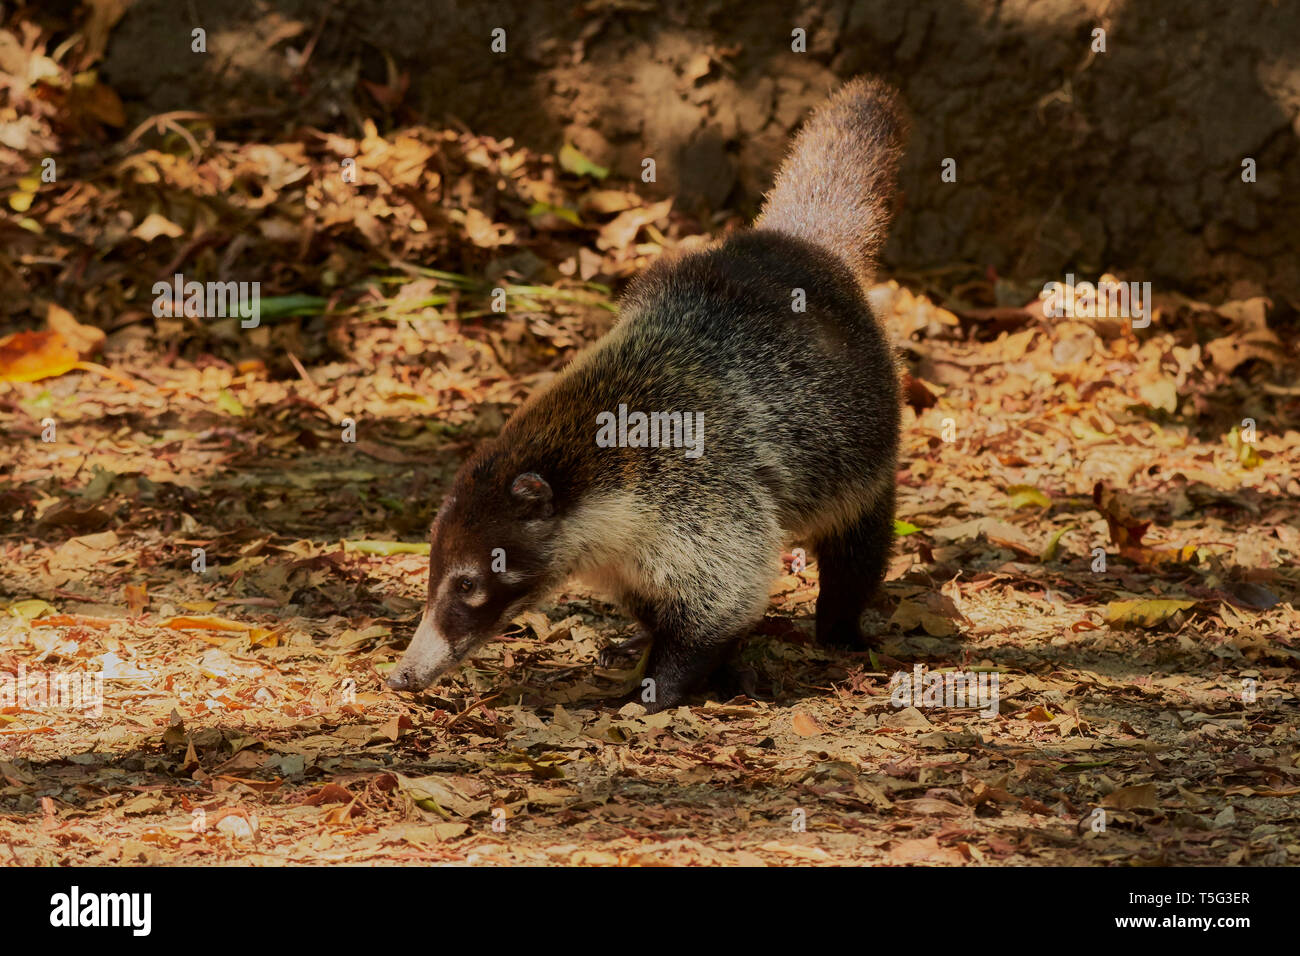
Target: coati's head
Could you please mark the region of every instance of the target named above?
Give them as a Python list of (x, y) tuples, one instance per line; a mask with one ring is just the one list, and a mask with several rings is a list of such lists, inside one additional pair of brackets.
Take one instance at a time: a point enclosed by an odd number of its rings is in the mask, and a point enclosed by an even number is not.
[(428, 593), (425, 611), (407, 651), (386, 682), (394, 690), (421, 691), (463, 659), (478, 645), (501, 634), (509, 620), (541, 598), (556, 581), (551, 555), (558, 524), (551, 484), (537, 472), (508, 470), (501, 461), (491, 457), (467, 464), (457, 477), (432, 526)]

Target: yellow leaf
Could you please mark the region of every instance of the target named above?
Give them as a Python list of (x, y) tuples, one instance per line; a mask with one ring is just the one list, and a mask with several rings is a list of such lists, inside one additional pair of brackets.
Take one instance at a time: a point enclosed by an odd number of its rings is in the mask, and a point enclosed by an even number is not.
[(228, 389), (222, 389), (218, 395), (216, 401), (217, 407), (228, 414), (237, 417), (243, 417), (247, 414), (244, 407), (237, 397)]
[(1076, 418), (1070, 418), (1070, 429), (1073, 435), (1081, 441), (1085, 446), (1106, 443), (1114, 443), (1115, 439), (1110, 435), (1095, 429)]
[(11, 603), (7, 608), (8, 613), (26, 620), (32, 620), (55, 611), (56, 609), (45, 601), (37, 599), (29, 599)]
[(1041, 556), (1041, 561), (1045, 563), (1054, 560), (1059, 552), (1059, 543), (1061, 538), (1067, 529), (1064, 527), (1057, 530), (1049, 541)]
[(1113, 625), (1139, 625), (1152, 626), (1172, 617), (1179, 612), (1193, 608), (1197, 602), (1188, 600), (1153, 599), (1109, 602), (1105, 615), (1106, 623)]
[(1007, 492), (1011, 499), (1010, 503), (1013, 508), (1018, 509), (1029, 506), (1036, 506), (1045, 508), (1050, 507), (1051, 502), (1049, 496), (1035, 487), (1028, 485), (1014, 485), (1007, 488)]
[(15, 382), (26, 382), (61, 375), (77, 366), (79, 359), (77, 352), (56, 332), (20, 331), (0, 340), (0, 380)]
[(1227, 436), (1227, 441), (1241, 465), (1245, 468), (1249, 469), (1257, 467), (1263, 460), (1255, 449), (1254, 443), (1244, 440), (1239, 427), (1235, 425)]
[(248, 632), (258, 630), (252, 625), (218, 617), (200, 617), (178, 616), (161, 622), (161, 626), (172, 629), (193, 629)]
[(429, 543), (421, 543), (369, 540), (360, 540), (356, 541), (344, 541), (344, 551), (352, 551), (366, 554), (388, 556), (399, 554), (429, 555), (431, 547)]
[(250, 647), (262, 646), (271, 647), (279, 646), (281, 636), (280, 632), (265, 628), (257, 627), (253, 627), (248, 631), (249, 643)]
[(609, 172), (608, 168), (599, 166), (584, 155), (575, 147), (566, 143), (562, 148), (558, 157), (561, 167), (565, 170), (576, 175), (590, 175), (599, 180), (605, 178)]
[(1194, 545), (1186, 545), (1173, 549), (1155, 549), (1143, 547), (1123, 549), (1122, 553), (1131, 559), (1147, 565), (1156, 565), (1172, 563), (1179, 563), (1183, 564), (1196, 563), (1199, 549)]
[(1172, 414), (1177, 411), (1178, 397), (1176, 386), (1172, 379), (1162, 379), (1155, 382), (1140, 386), (1138, 390), (1139, 397), (1148, 405), (1155, 409), (1167, 411)]

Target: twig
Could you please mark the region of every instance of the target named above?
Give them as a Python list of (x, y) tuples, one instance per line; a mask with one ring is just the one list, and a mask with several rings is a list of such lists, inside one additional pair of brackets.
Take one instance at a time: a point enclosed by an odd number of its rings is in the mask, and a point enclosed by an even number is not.
[(448, 729), (458, 722), (461, 718), (467, 715), (480, 706), (497, 698), (501, 694), (493, 694), (476, 701), (457, 714), (447, 723), (446, 728)]
[(319, 386), (311, 378), (307, 371), (300, 361), (292, 351), (286, 353), (290, 361), (300, 376), (310, 389), (312, 394), (316, 399), (320, 399), (322, 394)]

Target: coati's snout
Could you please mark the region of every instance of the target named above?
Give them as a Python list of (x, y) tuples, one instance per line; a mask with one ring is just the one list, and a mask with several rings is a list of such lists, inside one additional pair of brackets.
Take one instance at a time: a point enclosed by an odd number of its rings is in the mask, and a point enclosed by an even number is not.
[(423, 690), (461, 659), (454, 652), (452, 642), (438, 632), (432, 621), (431, 615), (426, 611), (408, 648), (402, 659), (387, 680), (387, 685), (394, 690), (414, 691)]
[(475, 647), (500, 635), (512, 618), (537, 600), (550, 582), (548, 554), (554, 525), (551, 486), (536, 472), (519, 473), (509, 485), (496, 490), (489, 468), (470, 462), (463, 469), (432, 526), (430, 562), (426, 608), (411, 643), (386, 683), (394, 690), (418, 691), (425, 688), (465, 658)]

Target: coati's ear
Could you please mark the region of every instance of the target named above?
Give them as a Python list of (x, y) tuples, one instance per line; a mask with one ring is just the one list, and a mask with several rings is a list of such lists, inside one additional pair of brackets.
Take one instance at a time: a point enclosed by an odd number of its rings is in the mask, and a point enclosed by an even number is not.
[(511, 495), (519, 502), (525, 505), (529, 516), (537, 518), (548, 517), (552, 512), (552, 488), (542, 476), (534, 472), (524, 472), (516, 477), (511, 488)]

